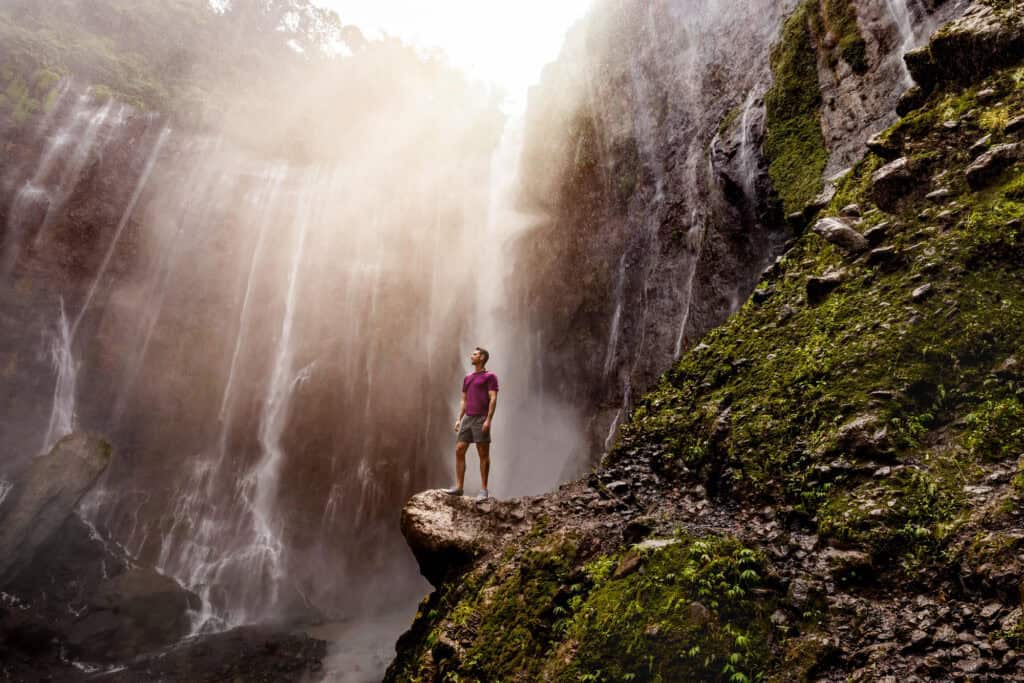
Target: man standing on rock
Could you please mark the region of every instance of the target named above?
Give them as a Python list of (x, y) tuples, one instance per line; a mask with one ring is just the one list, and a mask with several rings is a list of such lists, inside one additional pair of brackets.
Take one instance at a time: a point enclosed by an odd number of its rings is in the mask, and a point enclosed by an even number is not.
[(466, 466), (466, 453), (471, 443), (475, 443), (480, 460), (480, 468), (482, 489), (475, 499), (482, 500), (488, 499), (489, 448), (491, 440), (490, 435), (492, 421), (496, 406), (498, 387), (498, 380), (495, 374), (487, 371), (484, 367), (489, 359), (489, 352), (482, 348), (477, 347), (469, 358), (475, 370), (464, 378), (459, 415), (453, 430), (458, 434), (455, 453), (457, 486), (444, 490), (451, 495), (463, 495), (463, 491)]

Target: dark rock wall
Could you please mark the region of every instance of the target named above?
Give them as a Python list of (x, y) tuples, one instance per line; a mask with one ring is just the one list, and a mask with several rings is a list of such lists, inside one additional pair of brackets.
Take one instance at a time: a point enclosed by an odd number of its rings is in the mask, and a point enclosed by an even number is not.
[[(570, 33), (560, 58), (546, 69), (540, 84), (531, 90), (522, 167), (522, 204), (547, 216), (516, 245), (515, 303), (531, 329), (541, 330), (546, 347), (540, 362), (549, 386), (587, 415), (591, 460), (611, 446), (617, 426), (625, 419), (636, 395), (651, 387), (660, 372), (738, 308), (751, 292), (758, 277), (792, 235), (768, 177), (764, 150), (766, 92), (774, 86), (768, 57), (784, 19), (797, 3), (601, 2)], [(817, 116), (825, 146), (826, 175), (848, 166), (863, 150), (868, 137), (893, 119), (896, 100), (907, 86), (899, 52), (904, 41), (889, 2), (812, 2), (807, 36), (818, 62)], [(916, 40), (924, 40), (932, 27), (964, 8), (961, 2), (922, 4), (913, 0), (906, 4)]]

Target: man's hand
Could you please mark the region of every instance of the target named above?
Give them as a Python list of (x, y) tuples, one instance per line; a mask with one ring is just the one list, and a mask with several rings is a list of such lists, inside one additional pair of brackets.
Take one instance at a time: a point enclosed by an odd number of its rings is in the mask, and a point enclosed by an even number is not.
[(461, 421), (461, 419), (457, 419), (454, 425), (454, 430), (456, 433), (460, 431)]
[(482, 431), (485, 433), (489, 433), (491, 427), (491, 423), (490, 419), (485, 419), (482, 426)]

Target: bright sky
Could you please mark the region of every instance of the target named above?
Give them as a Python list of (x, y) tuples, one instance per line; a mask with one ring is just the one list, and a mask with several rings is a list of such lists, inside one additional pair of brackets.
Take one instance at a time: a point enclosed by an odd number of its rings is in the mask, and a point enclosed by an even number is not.
[(474, 78), (498, 84), (506, 90), (512, 106), (520, 106), (525, 102), (526, 89), (538, 80), (543, 66), (557, 57), (567, 29), (587, 11), (593, 0), (315, 0), (320, 4), (335, 10), (345, 24), (356, 24), (369, 38), (386, 32), (422, 48), (440, 48), (446, 52), (451, 62)]

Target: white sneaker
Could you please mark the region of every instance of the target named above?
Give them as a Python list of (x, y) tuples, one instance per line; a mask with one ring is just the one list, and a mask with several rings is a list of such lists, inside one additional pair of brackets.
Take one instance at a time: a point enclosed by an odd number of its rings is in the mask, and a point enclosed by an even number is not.
[(481, 501), (485, 500), (489, 498), (489, 494), (487, 489), (482, 489), (475, 498), (476, 501)]
[(463, 489), (455, 487), (443, 489), (444, 493), (454, 496), (460, 496), (464, 495)]

